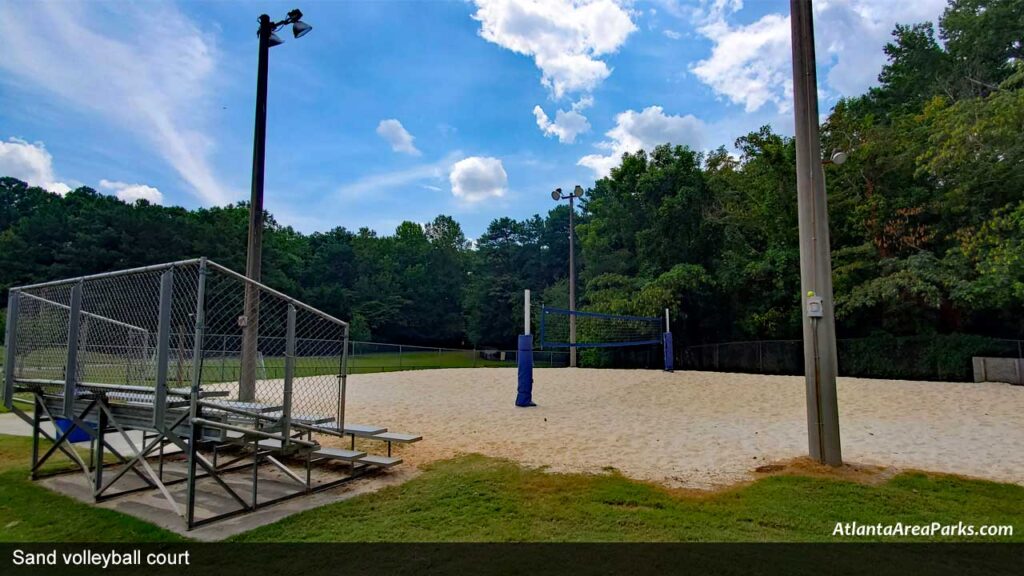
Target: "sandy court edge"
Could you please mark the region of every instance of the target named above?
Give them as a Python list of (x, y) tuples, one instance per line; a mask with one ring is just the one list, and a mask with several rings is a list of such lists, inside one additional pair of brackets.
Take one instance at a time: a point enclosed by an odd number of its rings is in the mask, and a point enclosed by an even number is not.
[[(479, 368), (427, 370), (349, 376), (346, 422), (387, 426), (390, 430), (423, 434), (424, 440), (398, 451), (408, 464), (415, 466), (465, 453), (480, 453), (554, 471), (600, 473), (612, 467), (629, 477), (679, 488), (717, 489), (754, 478), (756, 467), (807, 455), (804, 379), (799, 377), (680, 371), (673, 373), (646, 370), (536, 369), (534, 393), (537, 408), (515, 408), (516, 369)], [(1024, 411), (1024, 388), (996, 383), (958, 383), (839, 378), (838, 388), (844, 461), (900, 469), (916, 469), (1024, 484), (1024, 429), (1018, 422)], [(303, 389), (297, 381), (296, 395)]]

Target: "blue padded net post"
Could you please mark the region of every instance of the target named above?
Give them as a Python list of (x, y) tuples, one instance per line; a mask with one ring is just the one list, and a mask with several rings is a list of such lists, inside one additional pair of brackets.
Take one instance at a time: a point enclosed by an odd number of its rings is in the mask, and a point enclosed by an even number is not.
[(528, 407), (537, 405), (532, 400), (533, 374), (533, 336), (527, 334), (518, 336), (518, 351), (517, 355), (518, 367), (518, 391), (516, 401), (516, 406), (523, 407)]
[(672, 333), (666, 331), (663, 335), (664, 368), (665, 372), (674, 372), (674, 353)]

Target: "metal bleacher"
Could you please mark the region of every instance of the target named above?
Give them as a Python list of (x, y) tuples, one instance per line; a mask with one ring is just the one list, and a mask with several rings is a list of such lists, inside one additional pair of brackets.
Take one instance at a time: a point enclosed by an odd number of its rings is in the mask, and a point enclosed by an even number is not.
[[(417, 442), (419, 435), (389, 433), (386, 428), (345, 423), (349, 324), (206, 259), (196, 259), (14, 288), (9, 291), (3, 404), (33, 427), (32, 479), (43, 477), (42, 465), (59, 452), (73, 461), (90, 483), (96, 502), (143, 490), (159, 490), (191, 528), (305, 494), (328, 489), (402, 462), (392, 455), (392, 444)], [(234, 511), (208, 515), (196, 505), (197, 491), (212, 489), (238, 505)], [(260, 496), (260, 472), (272, 468), (295, 488), (289, 493), (268, 498)], [(224, 479), (243, 470), (253, 487), (243, 495)], [(374, 440), (387, 455), (355, 450), (355, 437)], [(352, 437), (349, 451), (321, 444), (327, 439)], [(110, 437), (122, 437), (133, 450), (124, 455), (113, 448)], [(167, 486), (186, 483), (184, 503), (174, 496)], [(173, 452), (186, 456), (179, 470), (164, 456)], [(142, 445), (135, 445), (129, 437), (129, 431), (142, 431)], [(89, 455), (84, 458), (73, 444), (89, 442)]]

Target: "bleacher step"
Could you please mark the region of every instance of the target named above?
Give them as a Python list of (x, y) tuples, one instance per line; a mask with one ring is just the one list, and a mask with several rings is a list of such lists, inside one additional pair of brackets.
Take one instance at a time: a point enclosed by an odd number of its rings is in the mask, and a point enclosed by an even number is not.
[[(291, 421), (303, 424), (311, 425), (326, 424), (334, 421), (335, 417), (307, 414), (291, 414)], [(283, 415), (283, 411), (275, 411), (277, 412), (264, 413), (265, 416), (272, 419), (280, 419)]]
[(385, 432), (371, 436), (374, 439), (390, 442), (399, 443), (412, 443), (422, 440), (422, 435), (394, 432)]
[(367, 436), (374, 436), (388, 431), (386, 427), (357, 424), (346, 424), (344, 428), (343, 432), (350, 435), (366, 437)]
[(358, 459), (357, 462), (376, 467), (385, 468), (389, 468), (397, 465), (403, 462), (401, 458), (376, 455), (368, 455)]
[[(283, 444), (282, 440), (276, 439), (271, 439), (263, 439), (258, 442), (258, 447), (261, 448), (273, 450), (279, 450), (283, 449)], [(289, 446), (294, 447), (300, 446), (301, 445), (292, 442)]]
[(359, 451), (333, 448), (322, 448), (313, 453), (314, 457), (351, 461), (363, 458), (367, 456), (367, 453)]

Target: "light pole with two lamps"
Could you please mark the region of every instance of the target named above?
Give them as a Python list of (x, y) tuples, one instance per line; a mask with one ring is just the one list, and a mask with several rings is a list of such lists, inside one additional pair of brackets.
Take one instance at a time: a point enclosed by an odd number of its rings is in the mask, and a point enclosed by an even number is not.
[(572, 193), (564, 196), (561, 188), (556, 188), (551, 194), (552, 199), (556, 201), (568, 199), (570, 211), (569, 216), (569, 309), (570, 313), (569, 320), (570, 367), (577, 367), (576, 332), (576, 319), (574, 314), (576, 305), (575, 290), (574, 237), (574, 199), (583, 197), (584, 191), (580, 185), (576, 185)]
[[(283, 43), (282, 39), (276, 35), (276, 31), (291, 23), (294, 37), (299, 38), (307, 34), (313, 27), (301, 21), (302, 12), (295, 8), (281, 21), (273, 22), (267, 14), (260, 15), (258, 33), (259, 43), (257, 88), (251, 190), (246, 269), (246, 277), (257, 282), (261, 280), (261, 263), (263, 220), (263, 206), (266, 136), (268, 67), (269, 48)], [(255, 399), (255, 385), (259, 314), (259, 293), (254, 285), (246, 283), (244, 313), (238, 322), (243, 331), (240, 365), (239, 401), (251, 401)]]

